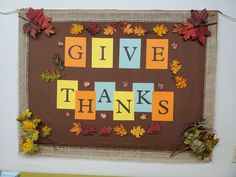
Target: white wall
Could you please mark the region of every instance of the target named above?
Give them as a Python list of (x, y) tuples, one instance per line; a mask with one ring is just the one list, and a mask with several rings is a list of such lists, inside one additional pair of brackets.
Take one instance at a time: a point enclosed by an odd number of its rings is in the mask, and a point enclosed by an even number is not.
[[(160, 163), (151, 163), (119, 161), (107, 161), (63, 158), (41, 157), (28, 157), (17, 155), (18, 140), (17, 135), (17, 123), (15, 119), (18, 113), (18, 23), (17, 14), (7, 16), (0, 16), (0, 169), (17, 169), (23, 171), (33, 171), (48, 172), (71, 173), (109, 175), (141, 176), (180, 177), (236, 177), (236, 164), (231, 164), (232, 150), (232, 145), (236, 143), (236, 68), (236, 22), (233, 22), (221, 16), (219, 20), (218, 43), (218, 58), (217, 75), (215, 127), (221, 140), (214, 152), (214, 157), (212, 162), (205, 164), (182, 164)], [(19, 8), (32, 6), (34, 8), (61, 8), (110, 9), (201, 9), (205, 8), (210, 9), (217, 9), (229, 15), (236, 17), (236, 0), (138, 0), (0, 0), (0, 11), (7, 11)]]

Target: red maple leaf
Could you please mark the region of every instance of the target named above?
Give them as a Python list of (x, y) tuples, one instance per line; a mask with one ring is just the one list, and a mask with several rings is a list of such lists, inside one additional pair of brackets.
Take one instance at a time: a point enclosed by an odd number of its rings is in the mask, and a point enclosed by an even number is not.
[(89, 25), (86, 29), (91, 35), (95, 35), (100, 33), (101, 29), (99, 28), (98, 24), (93, 23)]
[(87, 136), (91, 136), (95, 134), (97, 130), (96, 131), (96, 126), (91, 125), (89, 126), (83, 126), (82, 129), (82, 133), (81, 131), (82, 134)]
[(205, 44), (206, 40), (207, 37), (211, 36), (211, 32), (209, 31), (207, 26), (201, 26), (203, 27), (199, 27), (197, 31), (197, 36), (199, 41), (203, 46)]
[(196, 10), (191, 10), (191, 16), (192, 18), (190, 19), (194, 27), (199, 26), (202, 24), (206, 23), (208, 17), (208, 13), (206, 9), (204, 9), (200, 11)]
[(30, 21), (36, 23), (34, 24), (39, 24), (39, 22), (42, 17), (43, 15), (44, 17), (44, 12), (43, 14), (44, 9), (39, 9), (37, 10), (30, 7), (27, 13), (26, 14), (27, 17)]
[(112, 130), (114, 130), (109, 126), (105, 126), (101, 127), (99, 131), (99, 135), (104, 136), (110, 136), (112, 134)]
[(159, 133), (161, 129), (160, 125), (156, 123), (152, 123), (149, 127), (147, 131), (147, 133), (151, 135), (155, 135)]
[(23, 29), (24, 33), (27, 33), (28, 34), (35, 39), (37, 38), (37, 36), (41, 31), (41, 27), (39, 25), (32, 23), (26, 23), (25, 25), (24, 23)]

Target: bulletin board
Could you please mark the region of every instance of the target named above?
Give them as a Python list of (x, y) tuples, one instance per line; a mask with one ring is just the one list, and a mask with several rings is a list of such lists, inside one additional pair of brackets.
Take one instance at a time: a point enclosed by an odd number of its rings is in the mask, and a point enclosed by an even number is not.
[[(191, 17), (191, 11), (162, 11), (158, 10), (142, 11), (98, 10), (44, 10), (45, 14), (52, 18), (52, 24), (55, 31), (50, 37), (40, 34), (36, 39), (23, 33), (22, 29), (25, 23), (25, 19), (19, 18), (19, 70), (20, 74), (19, 83), (19, 111), (24, 110), (28, 108), (52, 129), (52, 134), (47, 138), (38, 140), (40, 148), (38, 155), (90, 158), (140, 160), (163, 161), (196, 161), (189, 152), (182, 153), (170, 159), (170, 152), (174, 150), (179, 141), (186, 126), (200, 119), (205, 118), (209, 126), (213, 126), (215, 85), (217, 33), (217, 12), (208, 10), (208, 23), (214, 24), (208, 27), (210, 35), (206, 34), (198, 36), (191, 34), (180, 34), (178, 24)], [(26, 18), (27, 8), (18, 12), (21, 17)], [(44, 76), (49, 72), (54, 73), (55, 80), (51, 82), (52, 78)]]

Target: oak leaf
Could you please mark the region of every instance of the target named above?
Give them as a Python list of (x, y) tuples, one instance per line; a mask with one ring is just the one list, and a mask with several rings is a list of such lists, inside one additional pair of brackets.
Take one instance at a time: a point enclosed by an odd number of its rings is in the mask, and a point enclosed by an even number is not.
[(99, 130), (99, 135), (102, 136), (110, 136), (112, 133), (112, 128), (109, 126), (102, 126)]
[(155, 135), (159, 133), (161, 129), (160, 125), (156, 123), (152, 123), (149, 127), (147, 131), (147, 133), (151, 135)]
[(107, 24), (106, 26), (105, 24), (104, 30), (104, 34), (107, 35), (113, 35), (114, 33), (115, 31), (116, 33), (116, 25), (114, 24)]
[(123, 23), (121, 26), (121, 31), (123, 35), (128, 35), (133, 33), (134, 32), (133, 29), (132, 25), (128, 23)]
[(114, 132), (117, 136), (123, 136), (127, 135), (128, 132), (127, 131), (124, 126), (125, 125), (120, 124), (118, 125), (117, 125), (113, 128)]
[(173, 59), (171, 63), (170, 64), (170, 70), (172, 73), (172, 74), (176, 75), (178, 73), (182, 66), (178, 60), (176, 58), (174, 61)]
[(135, 35), (140, 36), (144, 36), (147, 32), (147, 31), (146, 27), (139, 25), (137, 26), (135, 26), (133, 31)]
[(136, 126), (135, 126), (131, 129), (130, 133), (136, 138), (140, 138), (144, 135), (145, 131), (143, 128), (142, 129), (140, 125)]
[(153, 27), (153, 32), (156, 33), (159, 37), (163, 37), (162, 36), (167, 34), (168, 32), (169, 31), (167, 26), (163, 24), (159, 25), (158, 24)]
[(91, 35), (95, 35), (100, 33), (101, 30), (100, 29), (98, 25), (98, 24), (93, 23), (89, 25), (86, 29)]
[(77, 36), (82, 33), (82, 32), (84, 28), (82, 24), (75, 24), (75, 23), (71, 25), (70, 32), (72, 35)]
[(95, 134), (97, 130), (96, 131), (96, 126), (91, 125), (89, 126), (83, 126), (82, 129), (82, 133), (81, 131), (82, 134), (87, 136), (91, 136)]
[(80, 135), (81, 131), (82, 131), (81, 124), (79, 123), (73, 123), (73, 127), (70, 129), (70, 133), (71, 132), (76, 134), (76, 136)]

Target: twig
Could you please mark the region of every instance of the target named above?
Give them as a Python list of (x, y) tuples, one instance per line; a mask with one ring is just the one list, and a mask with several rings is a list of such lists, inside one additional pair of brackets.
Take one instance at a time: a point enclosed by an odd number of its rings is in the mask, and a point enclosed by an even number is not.
[(174, 151), (170, 156), (170, 158), (177, 155), (178, 154), (182, 152), (186, 151), (190, 149), (190, 146), (186, 147), (178, 151)]
[(29, 22), (29, 20), (19, 15), (18, 17), (28, 22)]

